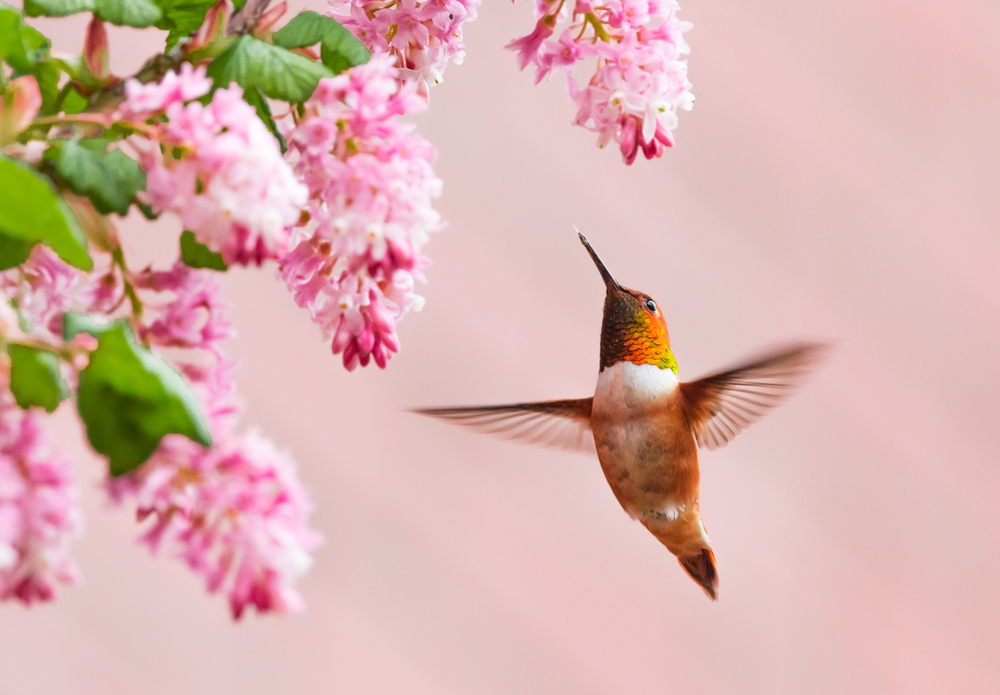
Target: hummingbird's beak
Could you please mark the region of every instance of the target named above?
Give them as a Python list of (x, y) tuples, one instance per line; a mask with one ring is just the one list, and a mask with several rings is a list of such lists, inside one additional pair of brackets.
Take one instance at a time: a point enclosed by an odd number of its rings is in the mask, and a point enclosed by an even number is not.
[(584, 235), (577, 230), (580, 239), (582, 243), (586, 248), (598, 269), (607, 287), (610, 288), (621, 289), (619, 283), (613, 278), (608, 270), (588, 241)]

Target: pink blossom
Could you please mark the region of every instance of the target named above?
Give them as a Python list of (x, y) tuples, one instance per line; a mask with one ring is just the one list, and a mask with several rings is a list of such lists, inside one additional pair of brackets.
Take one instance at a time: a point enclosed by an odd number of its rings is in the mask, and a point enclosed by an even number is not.
[(259, 264), (284, 252), (289, 242), (290, 227), (298, 222), (307, 193), (282, 158), (276, 141), (256, 115), (255, 110), (243, 101), (241, 89), (234, 84), (227, 89), (217, 90), (208, 106), (195, 101), (184, 105), (179, 98), (167, 100), (166, 113), (168, 121), (147, 134), (149, 141), (134, 139), (142, 154), (139, 162), (148, 176), (144, 199), (157, 212), (170, 211), (179, 215), (185, 228), (191, 230), (200, 242), (221, 253), (228, 264)]
[[(236, 335), (227, 315), (228, 304), (222, 299), (220, 287), (208, 271), (192, 269), (179, 261), (168, 271), (146, 270), (133, 276), (132, 282), (137, 289), (155, 290), (158, 294), (146, 301), (143, 321), (139, 327), (139, 335), (143, 340), (162, 346), (205, 350), (217, 356), (221, 354), (220, 341)], [(164, 293), (172, 295), (168, 300), (164, 300)]]
[(535, 83), (539, 82), (550, 73), (553, 68), (562, 68), (569, 69), (580, 59), (581, 49), (579, 45), (574, 39), (573, 31), (566, 29), (562, 33), (557, 43), (549, 41), (541, 46), (542, 53), (535, 62), (537, 66)]
[(46, 246), (37, 243), (26, 262), (19, 267), (3, 272), (0, 276), (0, 288), (5, 299), (15, 301), (21, 313), (43, 337), (62, 337), (62, 314), (75, 305), (75, 296), (81, 285), (79, 278), (82, 274), (64, 262)]
[(68, 460), (64, 456), (49, 454), (35, 413), (19, 410), (4, 383), (0, 395), (0, 600), (15, 599), (25, 604), (53, 600), (57, 583), (73, 584), (79, 581), (80, 573), (70, 554), (69, 548), (73, 538), (79, 535), (82, 525), (77, 490), (70, 477)]
[(295, 580), (307, 571), (312, 561), (310, 553), (322, 543), (320, 535), (308, 527), (307, 521), (311, 508), (306, 492), (298, 480), (294, 461), (254, 431), (241, 437), (221, 442), (207, 451), (183, 437), (167, 436), (153, 457), (136, 472), (108, 482), (109, 495), (118, 503), (133, 499), (137, 507), (137, 519), (152, 521), (141, 540), (154, 552), (166, 544), (196, 572), (204, 576), (209, 592), (224, 591), (228, 596), (233, 617), (238, 620), (250, 605), (262, 613), (299, 611), (304, 603), (292, 586)]
[(179, 74), (169, 70), (160, 82), (143, 84), (132, 78), (128, 79), (125, 84), (126, 99), (124, 108), (127, 113), (140, 114), (163, 110), (173, 104), (187, 102), (205, 95), (211, 90), (213, 83), (211, 79), (206, 77), (206, 66), (200, 66), (196, 68), (189, 63), (182, 63)]
[(480, 0), (425, 0), (330, 0), (331, 8), (329, 14), (351, 32), (374, 53), (388, 52), (397, 57), (399, 68), (398, 76), (402, 79), (413, 80), (418, 84), (417, 92), (427, 98), (429, 85), (443, 82), (443, 73), (449, 61), (461, 64), (466, 53), (462, 37), (462, 24), (475, 20)]
[(92, 248), (91, 255), (94, 261), (94, 269), (89, 273), (82, 272), (64, 262), (47, 246), (38, 243), (33, 249), (27, 261), (20, 266), (0, 273), (0, 292), (6, 301), (13, 301), (24, 318), (31, 324), (30, 332), (33, 336), (47, 340), (61, 341), (64, 313), (71, 310), (86, 313), (112, 315), (123, 307), (124, 291), (120, 269), (114, 264), (111, 255)]
[(192, 569), (205, 577), (209, 592), (225, 591), (235, 619), (250, 605), (260, 612), (300, 610), (303, 602), (291, 585), (311, 564), (310, 552), (318, 546), (321, 537), (306, 524), (311, 506), (291, 458), (254, 432), (240, 436), (233, 434), (238, 410), (232, 376), (235, 365), (227, 359), (220, 342), (235, 335), (228, 316), (228, 304), (222, 300), (216, 273), (188, 267), (179, 262), (167, 271), (146, 270), (129, 276), (145, 307), (136, 332), (155, 349), (163, 347), (166, 358), (182, 373), (195, 390), (212, 431), (214, 445), (209, 451), (183, 437), (172, 435), (164, 438), (154, 455), (135, 472), (106, 484), (115, 503), (135, 502), (138, 520), (153, 520), (141, 538), (154, 552), (167, 542)]
[(412, 83), (400, 86), (392, 56), (382, 55), (335, 78), (322, 80), (311, 100), (305, 104), (306, 117), (289, 134), (288, 158), (299, 177), (309, 186), (309, 224), (298, 231), (298, 244), (279, 261), (279, 273), (301, 306), (306, 307), (331, 341), (331, 351), (342, 356), (348, 370), (375, 361), (381, 368), (400, 347), (394, 324), (410, 309), (420, 310), (424, 300), (414, 293), (414, 280), (423, 280), (422, 270), (429, 262), (420, 252), (430, 233), (443, 226), (430, 201), (440, 194), (440, 184), (431, 167), (436, 153), (430, 145), (395, 117), (425, 108)]
[[(511, 42), (506, 48), (518, 51), (518, 64), (522, 69), (530, 63), (536, 65), (536, 83), (556, 69), (565, 71), (569, 93), (579, 108), (574, 123), (598, 133), (598, 146), (603, 147), (613, 141), (617, 142), (626, 163), (632, 164), (640, 150), (647, 159), (661, 156), (665, 147), (673, 146), (672, 132), (677, 126), (677, 109), (690, 110), (694, 101), (687, 78), (687, 61), (681, 58), (690, 51), (682, 35), (691, 25), (676, 18), (679, 6), (675, 0), (610, 0), (600, 5), (580, 0), (575, 1), (570, 24), (555, 41), (549, 38), (558, 22), (562, 21), (567, 4), (536, 0), (535, 7), (538, 23), (531, 34)], [(571, 72), (577, 62), (591, 59), (595, 61), (595, 71), (586, 86), (580, 86)]]
[(518, 51), (518, 67), (523, 70), (528, 64), (538, 61), (543, 42), (553, 34), (555, 23), (555, 16), (544, 16), (538, 20), (534, 31), (530, 34), (507, 44), (505, 48)]

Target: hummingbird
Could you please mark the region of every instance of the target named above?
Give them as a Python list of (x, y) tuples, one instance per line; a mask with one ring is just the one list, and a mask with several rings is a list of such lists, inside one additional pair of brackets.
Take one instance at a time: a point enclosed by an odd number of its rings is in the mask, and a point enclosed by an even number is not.
[(578, 234), (607, 286), (601, 334), (599, 372), (594, 396), (588, 398), (474, 407), (423, 408), (415, 412), (510, 438), (572, 450), (595, 452), (607, 481), (622, 508), (676, 556), (683, 570), (716, 602), (719, 582), (714, 552), (699, 510), (699, 448), (715, 449), (722, 446), (780, 402), (822, 358), (827, 346), (820, 343), (798, 343), (774, 350), (695, 381), (681, 383), (662, 308), (650, 295), (621, 286), (613, 277), (583, 234)]

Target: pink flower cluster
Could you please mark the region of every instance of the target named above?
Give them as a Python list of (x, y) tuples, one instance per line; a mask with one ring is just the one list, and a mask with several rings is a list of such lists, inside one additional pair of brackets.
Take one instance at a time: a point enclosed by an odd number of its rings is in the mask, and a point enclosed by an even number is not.
[(95, 267), (89, 274), (83, 273), (65, 263), (47, 246), (39, 244), (34, 247), (28, 260), (20, 266), (0, 273), (0, 296), (16, 305), (22, 317), (29, 322), (31, 336), (59, 343), (62, 339), (63, 315), (68, 310), (111, 316), (121, 309), (124, 297), (121, 270), (113, 263), (109, 253), (92, 253)]
[(430, 84), (437, 84), (443, 81), (443, 73), (449, 61), (461, 64), (465, 55), (465, 48), (462, 38), (462, 25), (467, 21), (475, 21), (480, 0), (378, 0), (330, 0), (330, 15), (348, 29), (367, 47), (374, 53), (390, 53), (398, 57), (399, 77), (417, 82), (419, 94), (427, 98)]
[(276, 141), (242, 97), (242, 90), (235, 84), (215, 92), (209, 105), (186, 101), (205, 95), (212, 86), (203, 68), (192, 69), (185, 63), (179, 75), (170, 71), (159, 84), (141, 85), (133, 79), (126, 83), (125, 115), (145, 120), (151, 112), (164, 111), (167, 122), (145, 129), (146, 139), (132, 139), (141, 154), (140, 162), (147, 175), (146, 201), (156, 213), (171, 211), (179, 215), (185, 228), (191, 230), (200, 242), (219, 252), (227, 263), (260, 264), (266, 259), (279, 257), (288, 247), (290, 228), (298, 223), (307, 190), (295, 178), (282, 157)]
[(38, 244), (33, 250), (27, 262), (18, 269), (11, 269), (0, 274), (0, 291), (5, 301), (15, 301), (21, 313), (31, 324), (33, 329), (47, 338), (62, 338), (62, 315), (74, 304), (75, 296), (79, 289), (79, 272), (59, 259), (57, 255), (45, 246)]
[[(517, 51), (519, 68), (536, 65), (536, 83), (556, 70), (565, 70), (570, 95), (579, 107), (575, 123), (598, 133), (598, 147), (617, 141), (626, 164), (632, 164), (640, 151), (649, 159), (661, 156), (665, 147), (673, 146), (672, 131), (677, 127), (677, 108), (688, 110), (694, 105), (684, 57), (690, 51), (682, 35), (691, 25), (675, 18), (680, 5), (674, 0), (610, 0), (599, 5), (590, 0), (575, 0), (570, 24), (554, 39), (557, 25), (568, 17), (567, 0), (535, 0), (536, 27), (532, 33), (508, 44), (507, 48)], [(596, 70), (585, 87), (581, 87), (571, 73), (576, 63), (596, 57)]]
[(206, 76), (206, 67), (195, 68), (191, 63), (183, 63), (180, 67), (180, 74), (169, 70), (159, 82), (141, 83), (134, 79), (127, 80), (125, 84), (126, 101), (124, 106), (126, 113), (140, 115), (162, 110), (173, 104), (187, 102), (207, 94), (213, 86), (212, 80)]
[[(0, 275), (0, 289), (6, 299), (14, 299), (22, 316), (33, 324), (30, 336), (57, 342), (65, 310), (82, 310), (107, 319), (126, 312), (130, 305), (123, 298), (124, 281), (128, 281), (143, 303), (142, 315), (134, 318), (137, 335), (178, 369), (194, 389), (213, 435), (214, 446), (208, 450), (176, 434), (165, 437), (151, 459), (133, 473), (107, 482), (108, 493), (116, 503), (135, 502), (139, 520), (153, 520), (141, 539), (154, 551), (166, 544), (205, 580), (210, 591), (225, 591), (236, 619), (251, 605), (260, 612), (297, 610), (303, 605), (293, 583), (311, 565), (311, 553), (322, 540), (307, 524), (311, 506), (292, 459), (254, 431), (240, 436), (235, 431), (238, 409), (232, 375), (235, 365), (226, 358), (221, 342), (235, 335), (214, 271), (192, 269), (178, 262), (168, 270), (149, 269), (124, 275), (110, 261), (110, 255), (92, 250), (98, 270), (86, 275), (68, 266), (40, 244), (25, 264)], [(25, 602), (51, 599), (55, 581), (73, 582), (79, 574), (68, 555), (68, 544), (79, 528), (79, 510), (65, 459), (44, 455), (36, 413), (19, 410), (6, 386), (6, 374), (0, 373), (0, 600), (14, 597)], [(6, 303), (0, 303), (0, 331), (9, 341), (23, 338), (17, 317)]]
[(48, 453), (36, 415), (19, 409), (8, 389), (5, 373), (0, 390), (0, 601), (14, 599), (26, 604), (52, 600), (57, 582), (74, 585), (79, 579), (79, 571), (69, 552), (71, 541), (80, 533), (82, 526), (77, 490), (69, 474), (69, 463), (65, 456)]
[(443, 226), (431, 203), (440, 193), (441, 184), (431, 169), (436, 154), (430, 145), (397, 117), (426, 107), (410, 82), (400, 86), (393, 56), (381, 54), (339, 76), (322, 80), (305, 107), (305, 115), (289, 133), (288, 158), (300, 178), (308, 185), (310, 223), (299, 231), (299, 244), (280, 261), (279, 272), (300, 305), (308, 308), (313, 318), (332, 339), (333, 353), (343, 353), (343, 363), (350, 371), (373, 360), (382, 368), (399, 346), (394, 324), (410, 309), (420, 310), (424, 300), (414, 293), (414, 280), (423, 280), (422, 269), (430, 262), (420, 252), (429, 235)]
[(132, 474), (108, 482), (108, 490), (114, 502), (135, 501), (138, 520), (152, 519), (152, 525), (141, 538), (154, 552), (168, 541), (191, 569), (203, 575), (209, 590), (227, 592), (233, 616), (238, 619), (249, 605), (261, 612), (299, 610), (304, 603), (291, 586), (311, 565), (311, 552), (321, 543), (321, 536), (307, 526), (311, 505), (292, 458), (255, 432), (235, 435), (237, 407), (232, 379), (233, 364), (227, 360), (219, 342), (234, 335), (218, 285), (211, 271), (192, 269), (179, 263), (168, 271), (144, 271), (133, 276), (133, 284), (144, 299), (145, 310), (137, 331), (147, 342), (170, 350), (167, 356), (198, 392), (213, 435), (213, 447), (207, 450), (179, 435), (166, 436), (152, 458)]
[(116, 502), (131, 498), (136, 503), (138, 520), (152, 519), (152, 524), (141, 539), (155, 552), (168, 538), (177, 548), (177, 555), (205, 578), (208, 590), (227, 592), (233, 616), (238, 620), (249, 605), (262, 613), (272, 611), (282, 613), (301, 609), (304, 603), (291, 584), (311, 566), (311, 552), (322, 542), (319, 534), (308, 528), (309, 501), (291, 458), (253, 431), (239, 437), (227, 438), (207, 450), (177, 435), (167, 436), (155, 454), (135, 473), (109, 482), (109, 492)]

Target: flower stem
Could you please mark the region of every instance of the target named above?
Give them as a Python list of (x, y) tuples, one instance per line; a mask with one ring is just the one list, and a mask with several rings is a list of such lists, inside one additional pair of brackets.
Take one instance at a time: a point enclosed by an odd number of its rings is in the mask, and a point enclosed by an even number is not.
[(130, 302), (132, 310), (132, 317), (134, 321), (138, 321), (142, 314), (143, 308), (142, 302), (138, 297), (133, 286), (128, 280), (128, 271), (121, 246), (119, 245), (112, 250), (112, 257), (115, 264), (121, 269), (125, 295), (127, 296)]
[(611, 41), (610, 40), (609, 36), (605, 30), (602, 23), (598, 18), (594, 12), (589, 12), (585, 14), (585, 20), (591, 24), (594, 28), (595, 33), (600, 40), (607, 42)]

